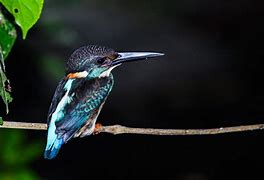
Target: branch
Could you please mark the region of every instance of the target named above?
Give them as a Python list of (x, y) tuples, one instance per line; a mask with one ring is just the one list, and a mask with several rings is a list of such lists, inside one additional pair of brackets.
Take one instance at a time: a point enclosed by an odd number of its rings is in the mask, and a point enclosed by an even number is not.
[[(207, 129), (163, 129), (141, 128), (135, 128), (127, 127), (119, 125), (103, 126), (96, 130), (96, 133), (102, 133), (100, 132), (106, 133), (115, 134), (137, 134), (158, 135), (208, 135), (219, 134), (235, 132), (242, 132), (256, 130), (260, 130), (264, 129), (264, 124), (256, 124), (254, 125), (248, 125), (240, 126), (226, 127)], [(16, 122), (4, 121), (2, 127), (0, 124), (0, 128), (5, 128), (22, 129), (41, 130), (45, 130), (47, 129), (47, 125), (43, 123), (34, 123)]]

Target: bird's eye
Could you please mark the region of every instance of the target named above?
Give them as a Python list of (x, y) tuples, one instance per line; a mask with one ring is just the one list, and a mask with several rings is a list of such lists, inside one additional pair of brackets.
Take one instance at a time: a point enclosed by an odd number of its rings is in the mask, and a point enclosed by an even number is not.
[(99, 64), (103, 64), (107, 59), (106, 57), (102, 58), (101, 58), (97, 60), (98, 65)]

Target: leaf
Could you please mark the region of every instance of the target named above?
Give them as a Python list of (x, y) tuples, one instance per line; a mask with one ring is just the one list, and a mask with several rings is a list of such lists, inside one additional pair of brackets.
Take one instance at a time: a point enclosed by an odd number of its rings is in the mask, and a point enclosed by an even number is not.
[(0, 95), (2, 98), (6, 106), (6, 113), (8, 113), (9, 112), (8, 105), (12, 100), (12, 98), (9, 92), (7, 91), (11, 91), (10, 88), (9, 81), (6, 76), (5, 73), (5, 68), (4, 59), (7, 57), (13, 46), (17, 36), (15, 27), (14, 26), (8, 19), (6, 19), (4, 15), (0, 9), (0, 12), (0, 58)]
[(0, 0), (0, 1), (6, 8), (15, 18), (16, 23), (21, 27), (23, 36), (23, 39), (25, 39), (28, 31), (37, 21), (39, 19), (42, 9), (44, 0)]
[(4, 118), (0, 117), (0, 125), (3, 125), (3, 119)]
[(0, 46), (0, 95), (2, 98), (6, 106), (6, 113), (10, 112), (9, 111), (8, 104), (9, 103), (12, 101), (12, 98), (9, 92), (7, 92), (6, 85), (10, 86), (9, 85), (9, 81), (6, 76), (5, 73), (4, 59), (2, 49)]
[[(6, 58), (11, 50), (13, 46), (17, 36), (16, 30), (14, 25), (6, 18), (5, 18), (4, 14), (3, 14), (0, 9), (0, 42), (0, 46), (1, 46), (4, 59), (6, 59)], [(4, 70), (5, 72), (5, 69)]]

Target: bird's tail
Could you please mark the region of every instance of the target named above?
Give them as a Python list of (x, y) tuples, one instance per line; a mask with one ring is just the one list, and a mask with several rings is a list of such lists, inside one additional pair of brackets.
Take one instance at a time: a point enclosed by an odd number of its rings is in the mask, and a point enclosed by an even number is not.
[(59, 151), (61, 147), (64, 143), (63, 138), (56, 138), (52, 141), (54, 142), (49, 143), (51, 142), (48, 142), (44, 153), (44, 158), (47, 159), (51, 159), (55, 158)]

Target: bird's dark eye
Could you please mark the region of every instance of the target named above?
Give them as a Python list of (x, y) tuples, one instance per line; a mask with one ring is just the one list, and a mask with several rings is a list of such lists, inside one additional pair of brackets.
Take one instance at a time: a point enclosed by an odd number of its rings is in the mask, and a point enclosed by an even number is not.
[(108, 58), (104, 57), (97, 60), (98, 65), (99, 64), (103, 64), (107, 59)]

